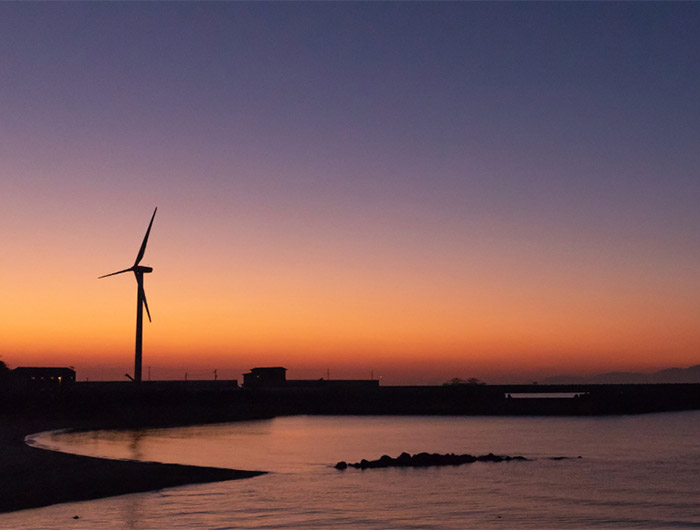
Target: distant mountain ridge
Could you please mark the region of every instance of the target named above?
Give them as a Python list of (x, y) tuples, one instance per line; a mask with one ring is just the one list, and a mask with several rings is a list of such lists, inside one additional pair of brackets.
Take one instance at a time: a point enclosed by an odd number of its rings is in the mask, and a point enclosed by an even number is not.
[(545, 378), (541, 382), (545, 384), (649, 384), (672, 383), (700, 383), (700, 365), (695, 365), (687, 368), (670, 368), (651, 373), (619, 372), (611, 372), (589, 376), (572, 376), (564, 375)]

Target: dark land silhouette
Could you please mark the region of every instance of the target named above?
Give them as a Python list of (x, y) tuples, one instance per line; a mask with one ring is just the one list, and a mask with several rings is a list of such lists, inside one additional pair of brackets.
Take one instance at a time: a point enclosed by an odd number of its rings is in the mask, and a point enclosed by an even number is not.
[[(487, 385), (409, 386), (381, 386), (363, 381), (289, 381), (279, 386), (240, 388), (235, 380), (204, 381), (92, 382), (58, 383), (54, 381), (22, 382), (4, 386), (0, 391), (0, 413), (29, 418), (36, 416), (79, 421), (96, 420), (102, 425), (112, 422), (120, 426), (161, 425), (208, 422), (299, 414), (339, 414), (536, 415), (588, 415), (627, 414), (700, 409), (700, 384), (577, 385)], [(577, 397), (541, 397), (547, 395), (569, 394)]]
[[(43, 450), (26, 445), (23, 438), (28, 434), (67, 426), (66, 422), (47, 419), (20, 420), (6, 417), (0, 417), (0, 509), (0, 513), (49, 505), (59, 503), (94, 499), (123, 494), (149, 491), (188, 484), (223, 481), (253, 477), (263, 472), (206, 467), (104, 459)], [(100, 425), (92, 422), (88, 424), (73, 423), (74, 427), (92, 428)]]

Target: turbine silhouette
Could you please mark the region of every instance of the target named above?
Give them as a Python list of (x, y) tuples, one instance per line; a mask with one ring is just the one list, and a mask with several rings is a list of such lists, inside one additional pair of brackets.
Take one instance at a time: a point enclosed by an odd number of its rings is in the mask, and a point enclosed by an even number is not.
[(136, 332), (135, 357), (134, 377), (132, 378), (127, 374), (125, 375), (136, 382), (141, 382), (142, 378), (142, 339), (143, 317), (144, 306), (150, 323), (151, 318), (144, 289), (143, 274), (153, 272), (152, 267), (140, 266), (139, 264), (143, 257), (145, 252), (147, 243), (155, 215), (157, 211), (157, 206), (154, 211), (135, 261), (132, 267), (122, 270), (101, 276), (98, 279), (123, 273), (130, 272), (134, 272), (137, 283), (137, 309)]

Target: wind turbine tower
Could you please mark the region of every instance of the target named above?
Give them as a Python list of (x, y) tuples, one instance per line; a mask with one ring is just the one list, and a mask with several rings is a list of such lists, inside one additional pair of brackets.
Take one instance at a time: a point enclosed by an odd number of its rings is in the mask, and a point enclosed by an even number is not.
[(152, 267), (140, 266), (139, 264), (143, 257), (145, 252), (147, 243), (155, 215), (157, 211), (157, 206), (154, 211), (135, 261), (133, 265), (129, 268), (98, 277), (98, 279), (123, 273), (130, 272), (134, 272), (137, 283), (137, 307), (136, 330), (135, 355), (134, 377), (126, 376), (138, 383), (142, 381), (142, 342), (143, 320), (143, 308), (145, 307), (148, 318), (150, 323), (151, 318), (144, 289), (144, 283), (143, 274), (153, 272)]

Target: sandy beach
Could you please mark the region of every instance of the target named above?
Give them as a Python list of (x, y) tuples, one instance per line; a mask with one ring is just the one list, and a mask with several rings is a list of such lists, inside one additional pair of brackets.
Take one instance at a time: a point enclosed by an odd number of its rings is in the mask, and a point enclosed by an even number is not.
[(87, 428), (91, 425), (76, 425), (47, 420), (25, 420), (14, 417), (1, 417), (0, 422), (0, 513), (45, 506), (58, 503), (95, 499), (116, 495), (149, 491), (188, 484), (233, 480), (258, 476), (264, 472), (156, 463), (103, 459), (55, 452), (31, 447), (24, 443), (25, 436), (42, 431), (70, 427)]

